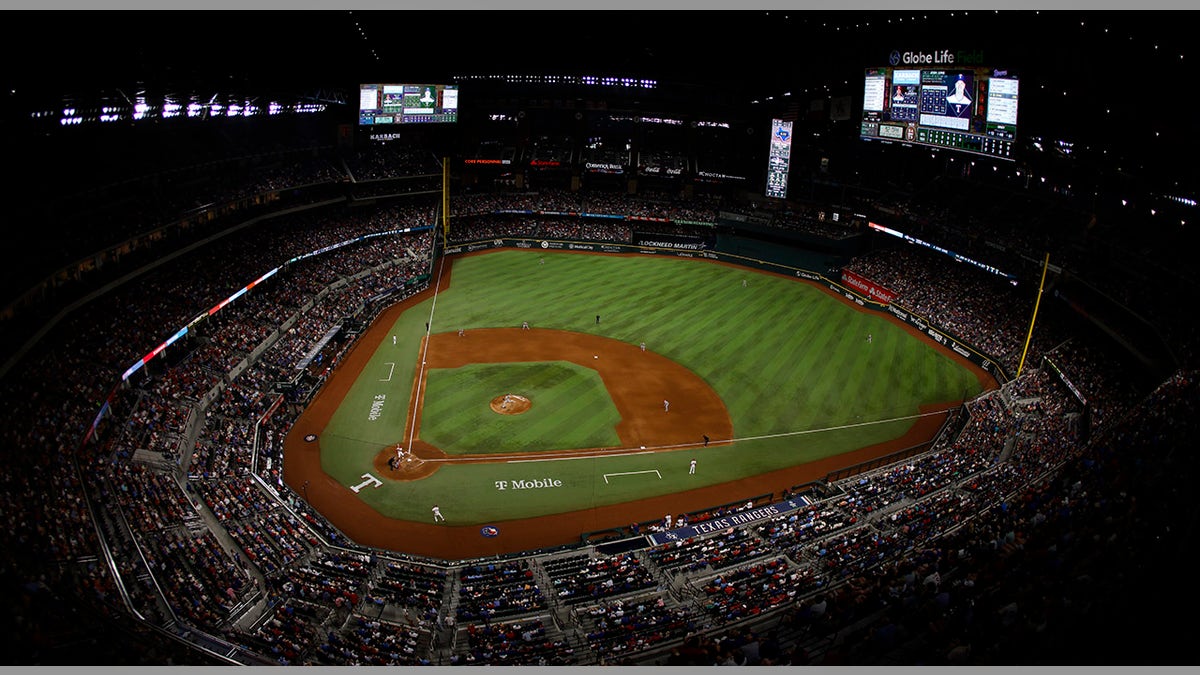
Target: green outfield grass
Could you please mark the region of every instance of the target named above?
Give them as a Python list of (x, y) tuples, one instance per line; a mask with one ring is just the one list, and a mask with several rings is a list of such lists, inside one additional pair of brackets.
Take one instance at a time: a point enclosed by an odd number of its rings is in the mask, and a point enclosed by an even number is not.
[[(619, 447), (620, 440), (615, 428), (621, 418), (597, 371), (567, 361), (469, 365), (456, 369), (429, 369), (420, 437), (450, 454), (527, 452), (542, 450), (605, 447)], [(488, 405), (492, 397), (507, 393), (520, 394), (534, 403), (524, 414), (507, 416), (495, 413)]]
[[(536, 251), (509, 250), (455, 259), (451, 287), (438, 295), (431, 331), (530, 325), (597, 334), (634, 344), (641, 343), (698, 373), (721, 397), (729, 410), (738, 442), (730, 447), (712, 447), (666, 454), (536, 463), (443, 466), (431, 478), (361, 492), (360, 497), (388, 516), (427, 521), (430, 503), (439, 503), (450, 524), (483, 523), (627, 501), (740, 478), (843, 453), (900, 436), (912, 426), (912, 420), (873, 423), (917, 414), (919, 404), (961, 400), (981, 391), (976, 377), (945, 354), (874, 312), (853, 309), (812, 284), (693, 259), (585, 255)], [(433, 302), (428, 300), (405, 312), (390, 329), (398, 343), (385, 339), (322, 436), (322, 467), (346, 486), (359, 483), (376, 451), (400, 437), (420, 339)], [(497, 490), (494, 481), (538, 477), (562, 481), (561, 487), (523, 491)], [(386, 394), (384, 407), (375, 421), (368, 418), (374, 396)], [(698, 475), (687, 476), (687, 459), (698, 458)], [(378, 381), (388, 373), (388, 362), (395, 362), (392, 382)], [(435, 424), (427, 399), (424, 425)], [(508, 422), (494, 417), (491, 434)], [(646, 472), (603, 479), (603, 474), (635, 472)], [(609, 414), (594, 406), (597, 417)]]

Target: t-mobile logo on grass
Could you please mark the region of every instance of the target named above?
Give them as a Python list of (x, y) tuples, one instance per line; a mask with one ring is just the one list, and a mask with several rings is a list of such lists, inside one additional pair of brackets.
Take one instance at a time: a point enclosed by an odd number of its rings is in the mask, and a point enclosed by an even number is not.
[(376, 420), (381, 416), (386, 394), (376, 394), (372, 402), (368, 419), (372, 421)]
[(495, 481), (496, 489), (502, 491), (508, 489), (521, 490), (543, 488), (552, 488), (561, 487), (563, 484), (561, 480), (547, 478), (542, 479), (505, 481)]

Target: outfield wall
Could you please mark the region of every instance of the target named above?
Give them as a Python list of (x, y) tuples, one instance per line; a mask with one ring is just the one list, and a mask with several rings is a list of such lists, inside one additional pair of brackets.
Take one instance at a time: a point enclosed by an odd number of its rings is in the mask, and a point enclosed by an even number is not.
[(973, 345), (909, 309), (898, 304), (881, 302), (820, 273), (780, 263), (714, 250), (712, 239), (674, 235), (651, 235), (638, 233), (639, 241), (653, 241), (661, 246), (630, 245), (612, 242), (515, 238), (499, 238), (460, 243), (444, 247), (443, 255), (454, 255), (484, 250), (508, 248), (555, 251), (581, 251), (597, 253), (660, 255), (685, 258), (702, 258), (783, 275), (817, 283), (861, 307), (893, 316), (927, 335), (944, 348), (958, 354), (994, 377), (1002, 384), (1011, 378), (997, 360), (977, 349)]

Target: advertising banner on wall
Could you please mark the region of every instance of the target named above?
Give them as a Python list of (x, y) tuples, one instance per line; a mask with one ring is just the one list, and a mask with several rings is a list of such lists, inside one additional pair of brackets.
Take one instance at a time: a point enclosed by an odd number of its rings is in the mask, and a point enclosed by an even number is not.
[(886, 304), (890, 304), (897, 294), (867, 278), (847, 270), (842, 270), (841, 277), (842, 283), (882, 303)]

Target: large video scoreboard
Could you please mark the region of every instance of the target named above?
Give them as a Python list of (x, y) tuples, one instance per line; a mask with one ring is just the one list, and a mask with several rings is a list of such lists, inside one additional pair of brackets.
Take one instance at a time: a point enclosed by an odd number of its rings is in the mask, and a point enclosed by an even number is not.
[(422, 84), (360, 84), (359, 125), (381, 125), (423, 123), (457, 123), (458, 103), (458, 85)]
[(888, 141), (950, 149), (1013, 161), (1017, 127), (1019, 79), (1002, 71), (985, 68), (930, 67), (884, 67), (867, 69), (864, 80), (863, 112), (860, 135), (863, 139)]

